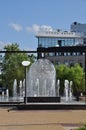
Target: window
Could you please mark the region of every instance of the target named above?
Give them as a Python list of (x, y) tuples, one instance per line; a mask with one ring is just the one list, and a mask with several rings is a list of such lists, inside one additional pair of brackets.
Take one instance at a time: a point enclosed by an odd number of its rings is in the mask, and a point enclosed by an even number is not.
[(64, 64), (68, 66), (69, 64), (67, 60), (66, 61), (65, 59)]

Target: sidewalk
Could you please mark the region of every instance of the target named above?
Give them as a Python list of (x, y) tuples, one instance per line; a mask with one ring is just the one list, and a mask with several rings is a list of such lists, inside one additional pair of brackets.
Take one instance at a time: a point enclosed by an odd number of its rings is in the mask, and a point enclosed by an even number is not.
[(29, 111), (22, 111), (12, 110), (8, 112), (8, 109), (4, 108), (0, 108), (0, 130), (69, 130), (73, 128), (78, 127), (84, 124), (85, 122), (86, 124), (86, 110), (56, 110), (54, 111), (52, 110), (48, 111), (50, 110), (45, 110), (41, 111), (43, 110)]

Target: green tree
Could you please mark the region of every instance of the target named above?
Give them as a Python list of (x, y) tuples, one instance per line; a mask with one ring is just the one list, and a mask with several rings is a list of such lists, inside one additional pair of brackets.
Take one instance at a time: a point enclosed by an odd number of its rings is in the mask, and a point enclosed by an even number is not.
[(79, 92), (84, 92), (84, 85), (85, 87), (84, 82), (85, 84), (84, 78), (84, 74), (82, 66), (81, 68), (79, 64), (74, 65), (76, 66), (69, 67), (63, 64), (59, 65), (60, 66), (56, 65), (55, 64), (56, 72), (56, 78), (59, 79), (60, 79), (60, 87), (61, 85), (60, 89), (60, 93), (63, 94), (64, 88), (64, 83), (65, 79), (70, 80), (68, 81), (73, 81), (73, 85), (72, 88), (73, 86), (73, 91), (74, 93)]
[(82, 67), (78, 64), (74, 65), (76, 66), (70, 68), (71, 79), (73, 82), (73, 89), (75, 93), (80, 92), (84, 92), (85, 90), (85, 78), (84, 74), (85, 74)]
[(70, 80), (68, 78), (70, 68), (69, 70), (69, 66), (68, 68), (65, 64), (60, 64), (62, 65), (55, 65), (56, 71), (56, 79), (59, 79), (60, 81), (60, 87), (61, 85), (60, 90), (60, 94), (62, 95), (64, 91), (64, 80), (66, 79)]
[[(14, 53), (10, 52), (12, 53), (7, 53), (5, 54), (2, 66), (3, 68), (3, 74), (2, 72), (3, 79), (2, 77), (3, 81), (3, 86), (7, 87), (8, 89), (9, 87), (10, 93), (11, 95), (12, 93), (13, 85), (14, 79), (17, 79), (19, 85), (19, 81), (24, 79), (25, 69), (22, 65), (22, 61), (27, 60), (29, 60), (32, 64), (34, 61), (34, 60), (32, 56), (29, 56), (25, 53)], [(7, 51), (20, 51), (19, 46), (16, 42), (15, 44), (8, 45), (3, 48)], [(28, 68), (29, 70), (29, 67)]]

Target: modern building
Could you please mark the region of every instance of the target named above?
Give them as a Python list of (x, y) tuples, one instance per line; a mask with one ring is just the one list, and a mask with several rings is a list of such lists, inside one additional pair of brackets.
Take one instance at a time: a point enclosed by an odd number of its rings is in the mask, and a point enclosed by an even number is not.
[(82, 24), (77, 22), (73, 22), (71, 25), (71, 31), (78, 32), (83, 32), (85, 36), (86, 34), (86, 24)]
[[(79, 24), (81, 25), (76, 27), (75, 27), (77, 23), (74, 22), (71, 26), (71, 27), (70, 31), (62, 31), (58, 29), (56, 30), (52, 29), (54, 30), (46, 30), (46, 29), (42, 31), (41, 29), (40, 31), (35, 34), (36, 38), (38, 38), (38, 50), (40, 47), (42, 51), (43, 48), (58, 47), (73, 46), (85, 46), (86, 42), (85, 41), (85, 35), (86, 25)], [(84, 62), (84, 53), (78, 52), (77, 53), (73, 52), (69, 53), (71, 52), (63, 52), (65, 53), (57, 52), (54, 53), (50, 52), (46, 53), (48, 52), (44, 53), (38, 54), (38, 58), (46, 58), (50, 60), (55, 63), (59, 64), (63, 63), (67, 65), (74, 65), (76, 63), (80, 63), (80, 65), (84, 67), (85, 63)]]
[(36, 37), (38, 38), (38, 47), (45, 47), (45, 48), (49, 47), (53, 47), (66, 46), (74, 46), (80, 43), (81, 44), (83, 44), (83, 38), (84, 34), (83, 33), (68, 31), (64, 31), (56, 30), (48, 31), (44, 30), (46, 31), (40, 31), (36, 33)]
[(73, 22), (71, 25), (71, 31), (75, 32), (79, 32), (84, 34), (83, 40), (85, 45), (86, 43), (86, 24), (82, 24), (77, 22)]

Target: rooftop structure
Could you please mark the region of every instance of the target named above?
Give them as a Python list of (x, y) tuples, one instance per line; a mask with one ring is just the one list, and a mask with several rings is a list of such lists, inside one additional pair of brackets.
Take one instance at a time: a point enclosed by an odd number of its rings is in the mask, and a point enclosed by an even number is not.
[(39, 31), (36, 33), (36, 37), (63, 37), (67, 38), (65, 37), (69, 38), (67, 37), (74, 38), (78, 38), (83, 37), (83, 33), (70, 31), (66, 31), (56, 30), (49, 31), (45, 30), (46, 31)]
[(83, 35), (83, 43), (86, 44), (86, 24), (79, 23), (77, 22), (73, 22), (71, 25), (71, 31), (82, 33), (83, 33), (84, 37)]
[(77, 22), (73, 22), (71, 25), (71, 31), (78, 32), (80, 32), (84, 34), (85, 37), (86, 35), (86, 24), (82, 24)]
[(48, 30), (44, 29), (46, 30), (41, 30), (36, 33), (35, 35), (38, 39), (38, 47), (46, 47), (44, 48), (51, 47), (66, 46), (74, 46), (78, 44), (83, 44), (83, 36), (84, 36), (83, 32), (76, 32), (68, 31), (54, 30), (55, 29), (51, 30)]

